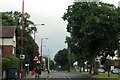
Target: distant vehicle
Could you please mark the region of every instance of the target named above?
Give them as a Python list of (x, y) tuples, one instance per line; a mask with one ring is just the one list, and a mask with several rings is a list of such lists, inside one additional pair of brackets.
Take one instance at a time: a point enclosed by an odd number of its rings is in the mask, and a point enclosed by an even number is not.
[(111, 72), (111, 73), (116, 74), (120, 73), (120, 69), (113, 69)]
[(101, 73), (105, 73), (105, 70), (103, 69), (98, 69), (98, 72)]

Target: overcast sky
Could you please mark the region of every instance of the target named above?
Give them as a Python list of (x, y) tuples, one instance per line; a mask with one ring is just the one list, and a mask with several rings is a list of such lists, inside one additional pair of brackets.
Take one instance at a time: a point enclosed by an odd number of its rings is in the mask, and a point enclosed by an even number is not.
[[(42, 38), (46, 38), (47, 36), (48, 40), (43, 40), (43, 45), (46, 45), (46, 47), (43, 47), (43, 55), (47, 55), (48, 51), (49, 48), (49, 54), (52, 59), (56, 53), (60, 50), (67, 47), (65, 43), (65, 38), (67, 34), (66, 29), (67, 22), (63, 21), (61, 17), (62, 17), (68, 6), (69, 5), (73, 4), (73, 1), (75, 0), (24, 0), (25, 2), (25, 12), (29, 13), (31, 16), (30, 20), (31, 19), (35, 24), (41, 24), (43, 23), (45, 24), (44, 26), (38, 25), (37, 25), (38, 31), (36, 34), (36, 41), (40, 47), (40, 39)], [(22, 5), (22, 0), (0, 0), (0, 12), (7, 11), (20, 11), (21, 13)], [(108, 3), (111, 3), (117, 6), (119, 0), (100, 0)]]

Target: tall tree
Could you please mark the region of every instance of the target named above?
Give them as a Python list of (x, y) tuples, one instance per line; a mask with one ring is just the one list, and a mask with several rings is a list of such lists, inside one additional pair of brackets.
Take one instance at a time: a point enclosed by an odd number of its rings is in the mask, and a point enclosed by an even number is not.
[(55, 70), (55, 65), (53, 60), (50, 60), (49, 63), (50, 70)]
[[(119, 41), (120, 23), (116, 23), (118, 22), (118, 17), (119, 17), (117, 9), (114, 5), (100, 2), (99, 3), (93, 2), (77, 2), (72, 5), (68, 6), (67, 12), (63, 14), (63, 20), (64, 20), (68, 21), (67, 30), (70, 33), (71, 37), (70, 35), (71, 40), (70, 41), (72, 42), (70, 46), (69, 46), (71, 50), (75, 53), (80, 56), (84, 54), (89, 55), (89, 60), (92, 60), (91, 65), (94, 66), (94, 74), (98, 73), (97, 72), (95, 68), (95, 59), (98, 56), (102, 53), (106, 52), (107, 55), (111, 55), (114, 56), (114, 54), (113, 52), (117, 49), (119, 45)], [(68, 41), (67, 41), (68, 43), (70, 42)], [(92, 64), (93, 62), (94, 64)]]
[(54, 59), (56, 63), (56, 65), (61, 66), (62, 71), (63, 70), (67, 70), (68, 68), (69, 63), (68, 65), (69, 61), (68, 63), (68, 50), (66, 49), (64, 49), (59, 51), (58, 52), (55, 56)]

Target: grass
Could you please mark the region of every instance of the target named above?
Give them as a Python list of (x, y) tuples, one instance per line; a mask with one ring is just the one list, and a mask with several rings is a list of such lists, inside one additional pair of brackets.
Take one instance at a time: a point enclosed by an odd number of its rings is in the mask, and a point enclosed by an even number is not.
[(106, 73), (99, 73), (99, 75), (95, 75), (91, 77), (97, 78), (118, 78), (118, 74), (110, 74), (110, 77), (108, 77), (108, 74)]
[[(92, 76), (87, 72), (81, 72), (81, 73), (78, 71), (71, 71), (71, 73), (83, 75), (88, 76), (94, 77), (92, 78), (118, 78), (118, 74), (110, 74), (110, 77), (108, 77), (108, 74), (106, 73), (100, 73), (97, 75)], [(119, 77), (120, 79), (120, 76)]]

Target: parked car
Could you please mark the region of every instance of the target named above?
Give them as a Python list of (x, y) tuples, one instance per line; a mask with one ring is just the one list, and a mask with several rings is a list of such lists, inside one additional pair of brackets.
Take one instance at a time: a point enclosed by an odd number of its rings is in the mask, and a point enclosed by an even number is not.
[(105, 73), (105, 70), (103, 69), (98, 69), (98, 72), (101, 73)]
[(111, 73), (116, 74), (120, 73), (120, 69), (113, 69), (111, 72)]

